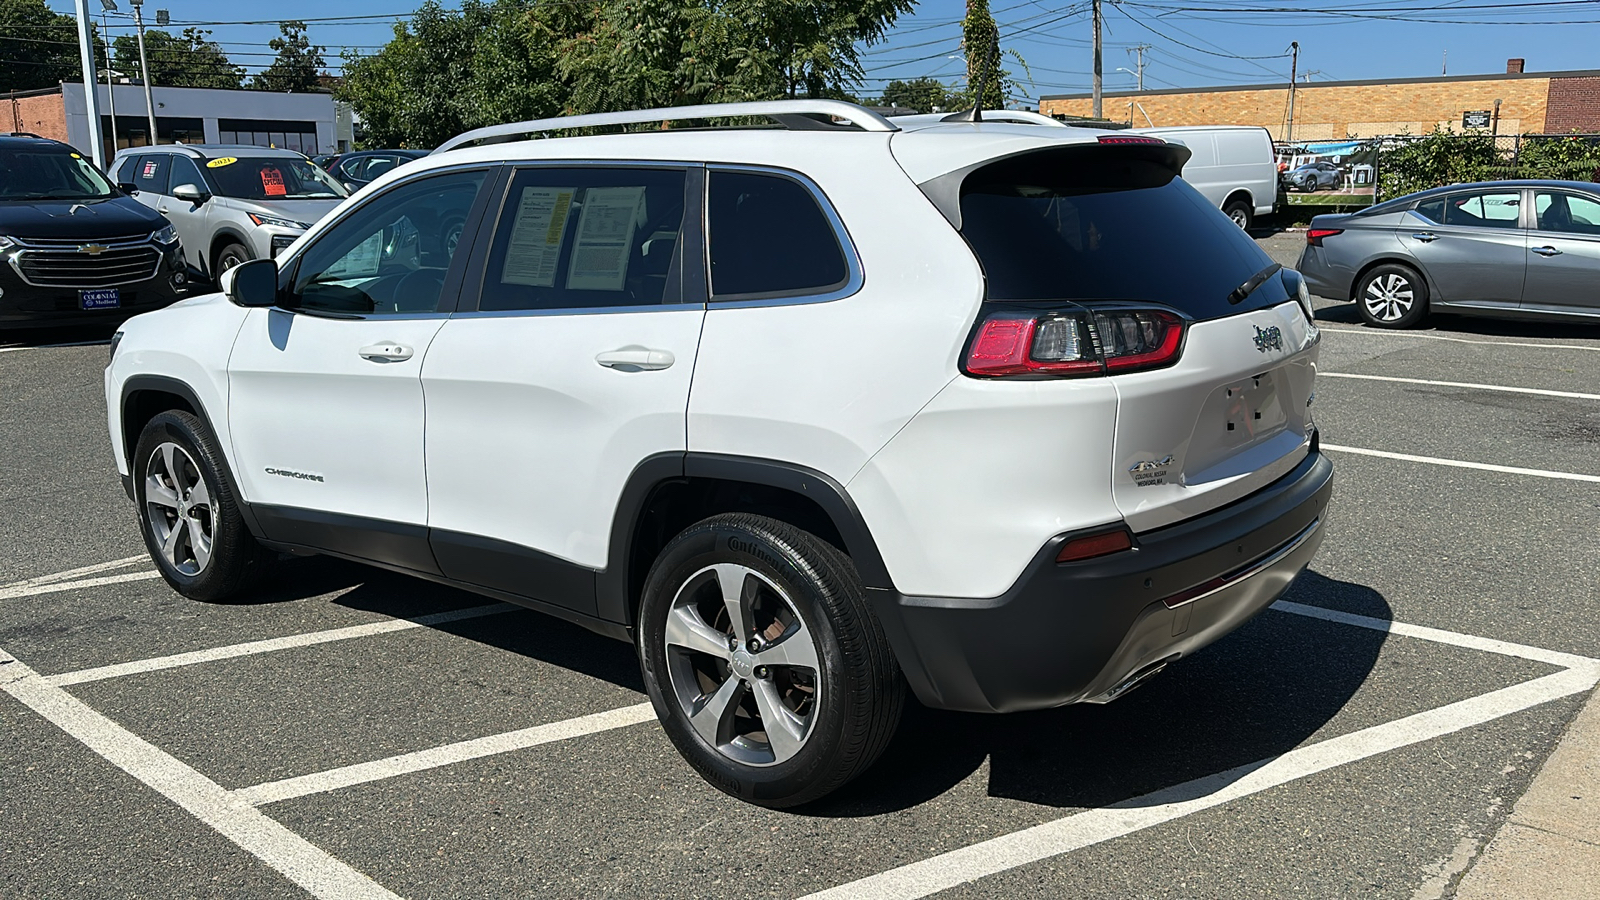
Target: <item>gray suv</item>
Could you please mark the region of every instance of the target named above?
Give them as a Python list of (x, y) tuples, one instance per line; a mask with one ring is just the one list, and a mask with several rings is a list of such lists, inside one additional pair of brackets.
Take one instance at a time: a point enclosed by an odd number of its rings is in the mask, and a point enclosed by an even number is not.
[(114, 180), (143, 204), (157, 210), (170, 221), (180, 237), (188, 265), (210, 279), (245, 260), (275, 257), (314, 223), (337, 206), (349, 194), (342, 185), (301, 154), (287, 150), (249, 146), (191, 145), (165, 145), (124, 149), (116, 155), (111, 168)]

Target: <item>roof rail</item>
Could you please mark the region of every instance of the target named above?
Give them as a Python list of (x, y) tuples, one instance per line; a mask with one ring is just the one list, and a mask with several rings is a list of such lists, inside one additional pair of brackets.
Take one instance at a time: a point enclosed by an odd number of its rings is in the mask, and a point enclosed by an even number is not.
[(843, 101), (806, 99), (712, 104), (557, 117), (480, 128), (459, 135), (441, 144), (434, 152), (442, 152), (498, 138), (515, 138), (549, 131), (599, 126), (654, 123), (669, 120), (767, 116), (789, 130), (828, 130), (847, 127), (832, 125), (813, 116), (828, 116), (848, 120), (856, 129), (875, 132), (893, 132), (901, 130), (882, 116), (863, 107)]
[(6, 132), (4, 136), (33, 138), (43, 140), (51, 140), (35, 133), (24, 131), (12, 131)]

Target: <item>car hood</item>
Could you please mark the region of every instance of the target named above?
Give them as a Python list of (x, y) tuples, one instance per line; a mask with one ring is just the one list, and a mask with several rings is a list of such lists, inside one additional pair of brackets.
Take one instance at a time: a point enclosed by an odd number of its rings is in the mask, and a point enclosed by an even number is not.
[(300, 221), (309, 225), (315, 223), (343, 203), (343, 198), (331, 199), (304, 199), (265, 201), (225, 198), (228, 207), (248, 212)]
[(99, 240), (146, 235), (169, 224), (161, 215), (125, 195), (105, 199), (84, 201), (54, 200), (0, 201), (0, 235), (31, 238)]

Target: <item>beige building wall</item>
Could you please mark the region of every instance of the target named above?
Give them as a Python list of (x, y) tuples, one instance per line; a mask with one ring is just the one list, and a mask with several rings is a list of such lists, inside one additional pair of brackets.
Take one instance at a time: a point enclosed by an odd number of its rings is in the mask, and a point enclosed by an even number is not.
[[(1474, 81), (1352, 85), (1303, 85), (1297, 90), (1293, 137), (1297, 140), (1323, 140), (1432, 131), (1435, 125), (1459, 131), (1463, 111), (1493, 109), (1495, 99), (1502, 99), (1500, 133), (1508, 134), (1544, 131), (1550, 92), (1550, 78), (1533, 77)], [(1140, 95), (1105, 97), (1102, 108), (1106, 119), (1132, 121), (1135, 126), (1145, 126), (1147, 117), (1156, 126), (1207, 125), (1252, 125), (1266, 127), (1275, 139), (1283, 139), (1289, 89), (1283, 87), (1184, 92), (1147, 92)], [(1090, 116), (1092, 100), (1076, 98), (1042, 101), (1041, 113)]]

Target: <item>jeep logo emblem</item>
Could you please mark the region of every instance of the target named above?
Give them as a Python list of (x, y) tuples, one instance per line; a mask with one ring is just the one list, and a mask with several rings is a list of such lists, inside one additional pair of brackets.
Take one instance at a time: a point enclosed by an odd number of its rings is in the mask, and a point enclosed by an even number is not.
[(1281, 351), (1283, 347), (1283, 340), (1281, 331), (1278, 326), (1271, 326), (1266, 329), (1255, 326), (1254, 343), (1259, 352), (1266, 353), (1269, 349)]

